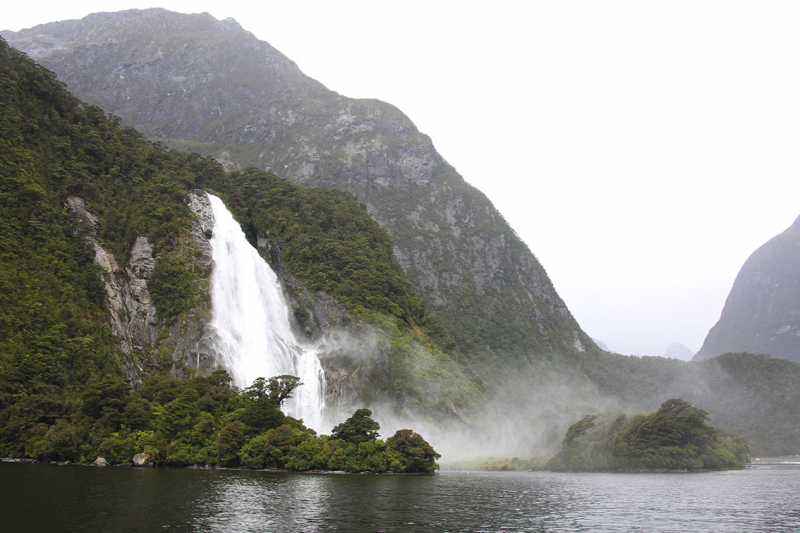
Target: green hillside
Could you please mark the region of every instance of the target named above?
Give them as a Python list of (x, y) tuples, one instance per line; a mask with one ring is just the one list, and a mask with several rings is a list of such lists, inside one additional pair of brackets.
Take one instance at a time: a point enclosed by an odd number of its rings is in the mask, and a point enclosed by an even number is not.
[(392, 251), (418, 295), (440, 318), (462, 353), (487, 373), (523, 362), (599, 351), (581, 329), (554, 288), (543, 267), (485, 195), (470, 185), (438, 154), (432, 142), (398, 108), (378, 100), (345, 98), (304, 75), (294, 62), (229, 19), (219, 22), (208, 14), (188, 15), (156, 9), (94, 14), (85, 18), (4, 34), (9, 41), (58, 74), (78, 97), (121, 117), (123, 124), (134, 126), (150, 138), (173, 147), (215, 157), (231, 170), (243, 170), (251, 166), (271, 171), (295, 184), (341, 189), (355, 195), (393, 239)]
[[(129, 369), (137, 366), (140, 378), (187, 371), (161, 347), (194, 307), (206, 305), (204, 272), (194, 268), (191, 239), (187, 236), (194, 216), (186, 201), (189, 190), (209, 188), (227, 197), (246, 228), (267, 232), (284, 244), (282, 251), (289, 270), (315, 290), (327, 290), (339, 297), (350, 316), (389, 331), (390, 356), (381, 388), (397, 402), (410, 401), (424, 411), (440, 409), (437, 405), (468, 405), (480, 397), (480, 388), (436, 344), (451, 345), (446, 333), (417, 297), (390, 251), (391, 240), (351, 195), (331, 190), (305, 190), (259, 170), (226, 173), (217, 162), (196, 155), (173, 152), (130, 129), (121, 127), (118, 119), (71, 96), (55, 76), (0, 40), (0, 210), (0, 285), (0, 424), (5, 453), (43, 456), (25, 443), (54, 423), (70, 424), (86, 408), (85, 385), (123, 379)], [(124, 265), (135, 241), (144, 235), (152, 242), (155, 265), (149, 281), (158, 313), (159, 342), (151, 352), (129, 354), (120, 349), (121, 339), (112, 335), (105, 287), (109, 274), (95, 264), (95, 242), (112, 252), (117, 264)], [(86, 210), (97, 218), (90, 225), (66, 205), (75, 196), (85, 200)], [(407, 367), (412, 364), (429, 369), (424, 379), (409, 378)]]
[(712, 425), (733, 430), (747, 438), (754, 454), (772, 456), (797, 454), (800, 446), (800, 364), (782, 359), (743, 353), (731, 353), (700, 362), (687, 362), (657, 357), (631, 357), (609, 354), (584, 362), (584, 371), (603, 395), (618, 399), (620, 409), (632, 411), (648, 411), (657, 409), (660, 403), (670, 398), (679, 397), (708, 412)]

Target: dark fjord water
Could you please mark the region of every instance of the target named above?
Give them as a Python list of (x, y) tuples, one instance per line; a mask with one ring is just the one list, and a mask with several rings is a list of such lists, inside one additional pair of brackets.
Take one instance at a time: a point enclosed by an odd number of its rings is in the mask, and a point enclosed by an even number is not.
[(47, 465), (0, 464), (0, 532), (138, 531), (265, 532), (313, 531), (568, 532), (749, 532), (800, 532), (800, 464), (771, 463), (740, 471), (693, 474), (592, 474), (445, 472), (432, 476), (395, 476), (294, 474), (248, 471), (59, 467)]

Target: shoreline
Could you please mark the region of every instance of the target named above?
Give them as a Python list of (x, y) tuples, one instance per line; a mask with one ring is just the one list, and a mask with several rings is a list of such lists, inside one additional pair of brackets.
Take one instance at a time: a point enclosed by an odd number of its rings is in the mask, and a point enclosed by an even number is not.
[(35, 459), (0, 457), (0, 463), (15, 464), (37, 464), (49, 466), (75, 466), (95, 468), (125, 468), (148, 469), (176, 469), (233, 471), (252, 472), (260, 472), (302, 474), (343, 475), (377, 475), (422, 476), (437, 475), (438, 471), (426, 473), (413, 472), (409, 473), (397, 472), (376, 472), (370, 471), (356, 472), (321, 470), (313, 470), (301, 471), (275, 468), (255, 469), (240, 467), (220, 467), (213, 465), (167, 466), (143, 465), (137, 465), (131, 462), (112, 464), (100, 464), (96, 462), (60, 461), (44, 461)]

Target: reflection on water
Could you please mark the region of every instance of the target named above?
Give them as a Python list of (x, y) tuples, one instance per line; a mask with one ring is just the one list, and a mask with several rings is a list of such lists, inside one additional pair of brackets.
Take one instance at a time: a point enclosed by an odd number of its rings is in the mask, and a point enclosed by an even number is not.
[(200, 510), (192, 521), (193, 529), (200, 531), (276, 531), (293, 529), (292, 524), (303, 524), (302, 530), (315, 530), (317, 523), (324, 524), (323, 518), (327, 513), (327, 505), (335, 493), (327, 489), (323, 476), (312, 476), (255, 472), (237, 472), (216, 480), (196, 504)]
[(355, 531), (550, 532), (687, 531), (754, 531), (787, 532), (800, 530), (797, 496), (800, 492), (800, 465), (772, 463), (741, 471), (694, 474), (589, 474), (446, 472), (433, 476), (316, 475), (244, 471), (60, 467), (41, 465), (0, 464), (0, 531), (157, 531), (169, 530), (210, 532)]

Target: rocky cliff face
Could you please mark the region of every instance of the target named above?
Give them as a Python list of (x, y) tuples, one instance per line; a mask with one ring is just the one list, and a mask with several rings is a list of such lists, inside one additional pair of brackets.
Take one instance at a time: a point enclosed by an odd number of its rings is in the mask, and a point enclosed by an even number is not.
[[(137, 237), (130, 251), (128, 261), (122, 269), (111, 253), (96, 239), (92, 239), (96, 263), (103, 268), (111, 332), (123, 355), (122, 360), (126, 378), (136, 386), (160, 365), (171, 364), (170, 375), (180, 378), (197, 373), (206, 374), (218, 367), (214, 343), (205, 327), (212, 315), (207, 296), (192, 309), (184, 313), (172, 325), (166, 325), (159, 317), (147, 284), (158, 257), (147, 237)], [(257, 247), (260, 253), (277, 273), (292, 311), (290, 319), (297, 336), (317, 345), (328, 383), (327, 403), (334, 410), (346, 412), (380, 396), (389, 378), (390, 371), (385, 343), (350, 318), (341, 304), (324, 292), (313, 292), (286, 270), (280, 255), (280, 243), (266, 235), (257, 235)], [(212, 266), (212, 252), (209, 240), (214, 228), (213, 214), (205, 193), (197, 191), (189, 195), (188, 202), (195, 216), (189, 234), (170, 253), (172, 261), (190, 261), (192, 269), (201, 273), (198, 283), (207, 288)], [(71, 195), (65, 202), (67, 208), (77, 213), (85, 224), (95, 229), (99, 219), (86, 209), (83, 199)]]
[[(280, 253), (281, 243), (268, 235), (258, 234), (256, 238), (256, 246), (260, 254), (276, 273), (281, 283), (286, 300), (291, 308), (291, 324), (298, 339), (305, 339), (317, 346), (317, 354), (325, 371), (327, 388), (326, 406), (337, 413), (347, 413), (382, 396), (380, 389), (390, 380), (390, 369), (385, 348), (376, 336), (367, 333), (368, 327), (353, 321), (342, 305), (324, 291), (312, 291), (286, 269)], [(379, 386), (375, 381), (385, 383)]]
[[(93, 237), (92, 244), (95, 250), (94, 262), (103, 269), (111, 332), (124, 355), (122, 360), (125, 373), (129, 381), (135, 385), (140, 384), (144, 369), (139, 358), (155, 347), (158, 330), (158, 321), (155, 308), (147, 287), (147, 278), (154, 267), (154, 262), (151, 245), (146, 237), (138, 237), (135, 242), (125, 269), (120, 269), (113, 255)], [(66, 207), (80, 215), (81, 219), (94, 229), (98, 222), (98, 218), (86, 209), (84, 199), (71, 196), (66, 199)]]
[(738, 274), (721, 314), (720, 320), (709, 332), (700, 351), (695, 355), (694, 360), (708, 359), (727, 352), (740, 352), (761, 353), (800, 362), (800, 216), (791, 227), (762, 246), (749, 257)]
[(463, 352), (489, 357), (505, 352), (537, 356), (597, 350), (593, 342), (583, 333), (556, 292), (540, 264), (484, 195), (466, 183), (437, 153), (430, 139), (396, 108), (380, 101), (347, 99), (302, 74), (295, 64), (269, 45), (258, 40), (232, 20), (218, 21), (207, 15), (182, 15), (156, 9), (92, 15), (81, 20), (49, 24), (15, 33), (4, 33), (10, 44), (26, 52), (43, 65), (54, 70), (74, 94), (122, 118), (123, 122), (172, 146), (212, 155), (232, 169), (254, 164), (300, 184), (342, 188), (355, 194), (394, 238), (396, 255), (416, 288), (442, 318)]
[[(91, 239), (95, 254), (94, 262), (103, 269), (111, 332), (123, 354), (122, 361), (126, 376), (133, 385), (137, 385), (158, 366), (164, 364), (160, 357), (166, 356), (172, 365), (171, 375), (182, 377), (190, 367), (196, 372), (206, 372), (217, 367), (212, 346), (208, 343), (204, 330), (210, 311), (205, 302), (181, 316), (177, 322), (169, 326), (160, 321), (148, 285), (157, 257), (147, 237), (139, 236), (135, 241), (129, 253), (127, 263), (121, 269), (114, 257), (96, 238)], [(189, 201), (196, 216), (190, 234), (191, 247), (201, 252), (194, 256), (193, 268), (202, 269), (205, 281), (210, 273), (211, 259), (210, 248), (206, 234), (214, 226), (207, 200), (199, 195), (191, 194)], [(83, 198), (71, 196), (66, 199), (66, 207), (80, 215), (81, 219), (95, 229), (99, 219), (86, 209)]]

